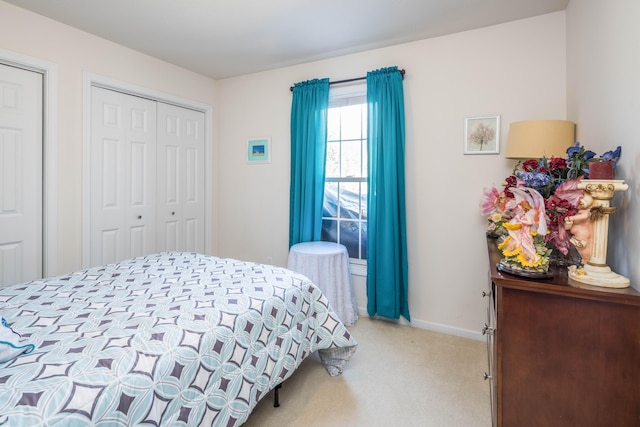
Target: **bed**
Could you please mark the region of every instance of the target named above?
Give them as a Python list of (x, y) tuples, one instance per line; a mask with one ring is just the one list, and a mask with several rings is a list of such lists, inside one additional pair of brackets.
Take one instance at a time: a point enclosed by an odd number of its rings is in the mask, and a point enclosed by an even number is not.
[(0, 363), (0, 426), (182, 426), (237, 426), (243, 423), (259, 400), (289, 377), (306, 357), (316, 352), (330, 375), (338, 375), (357, 348), (357, 343), (329, 306), (322, 292), (304, 276), (283, 268), (193, 253), (176, 252), (156, 254), (0, 289), (0, 314), (14, 331), (22, 335), (21, 342), (32, 346), (16, 357)]

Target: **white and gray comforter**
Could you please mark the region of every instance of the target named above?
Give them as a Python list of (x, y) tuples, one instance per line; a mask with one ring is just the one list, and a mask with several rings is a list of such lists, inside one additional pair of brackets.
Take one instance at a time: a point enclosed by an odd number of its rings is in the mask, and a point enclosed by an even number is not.
[(243, 424), (258, 401), (270, 390), (290, 376), (303, 360), (317, 350), (330, 375), (337, 375), (356, 349), (357, 343), (329, 307), (326, 298), (306, 277), (282, 268), (190, 253), (162, 253), (0, 289), (0, 315), (36, 349), (0, 365), (0, 426), (222, 426), (229, 427)]

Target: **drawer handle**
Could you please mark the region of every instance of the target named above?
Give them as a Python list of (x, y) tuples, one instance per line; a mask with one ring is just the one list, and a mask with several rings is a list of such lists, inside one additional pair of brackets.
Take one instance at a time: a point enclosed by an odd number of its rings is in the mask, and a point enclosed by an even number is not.
[(485, 335), (493, 335), (495, 329), (490, 327), (489, 326), (489, 325), (485, 323), (482, 329), (482, 334)]
[(492, 376), (485, 372), (483, 375), (484, 380), (494, 379), (493, 378), (493, 376)]

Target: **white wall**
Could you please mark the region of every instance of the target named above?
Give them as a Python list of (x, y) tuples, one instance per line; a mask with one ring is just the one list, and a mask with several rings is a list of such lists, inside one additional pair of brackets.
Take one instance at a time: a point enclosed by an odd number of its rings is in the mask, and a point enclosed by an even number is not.
[[(217, 82), (85, 33), (0, 1), (0, 49), (59, 64), (58, 155), (58, 272), (72, 271), (81, 267), (82, 113), (82, 80), (84, 71), (214, 106), (214, 235), (214, 254), (285, 265), (288, 251), (290, 85), (314, 77), (328, 77), (334, 80), (365, 75), (368, 70), (394, 65), (406, 69), (405, 88), (407, 136), (406, 153), (410, 306), (414, 325), (475, 337), (485, 319), (485, 303), (479, 294), (486, 288), (487, 262), (484, 235), (485, 222), (478, 210), (483, 186), (499, 185), (514, 165), (502, 155), (464, 156), (462, 150), (464, 117), (498, 114), (502, 117), (501, 139), (504, 146), (509, 122), (526, 119), (565, 118), (565, 12), (561, 12), (472, 31)], [(264, 165), (246, 164), (246, 139), (258, 136), (272, 137), (272, 163)], [(365, 308), (364, 279), (358, 276), (355, 282), (359, 308)]]
[[(393, 65), (405, 68), (407, 219), (409, 262), (409, 297), (413, 325), (469, 336), (476, 336), (486, 318), (486, 302), (480, 297), (487, 284), (487, 259), (484, 235), (485, 220), (478, 211), (483, 187), (501, 184), (516, 163), (499, 155), (463, 155), (464, 117), (499, 114), (502, 120), (501, 139), (504, 147), (510, 122), (527, 119), (564, 119), (566, 112), (565, 12), (551, 14), (462, 33), (291, 67), (219, 81), (219, 154), (224, 161), (220, 163), (220, 209), (219, 246), (221, 255), (264, 262), (271, 258), (274, 264), (285, 266), (288, 252), (289, 179), (289, 126), (291, 95), (289, 88), (293, 83), (313, 78), (328, 77), (333, 80), (363, 76), (370, 70)], [(271, 136), (273, 163), (265, 165), (247, 165), (246, 160), (246, 139), (255, 136)], [(359, 308), (366, 307), (363, 278), (357, 278), (355, 284)]]
[(609, 240), (607, 262), (613, 270), (631, 279), (632, 286), (640, 290), (640, 264), (638, 256), (640, 249), (640, 139), (638, 131), (638, 121), (640, 117), (640, 27), (637, 22), (640, 17), (640, 2), (633, 0), (611, 0), (604, 2), (597, 0), (571, 0), (567, 10), (567, 89), (568, 117), (577, 123), (577, 139), (598, 154), (621, 145), (622, 154), (616, 174), (616, 179), (624, 179), (630, 189), (623, 193), (617, 193), (612, 203), (618, 210), (610, 217)]
[(82, 188), (82, 119), (83, 73), (87, 72), (177, 97), (197, 101), (214, 107), (215, 83), (210, 79), (64, 25), (4, 2), (0, 0), (0, 49), (58, 65), (58, 170), (58, 259), (57, 272), (62, 273), (81, 268)]

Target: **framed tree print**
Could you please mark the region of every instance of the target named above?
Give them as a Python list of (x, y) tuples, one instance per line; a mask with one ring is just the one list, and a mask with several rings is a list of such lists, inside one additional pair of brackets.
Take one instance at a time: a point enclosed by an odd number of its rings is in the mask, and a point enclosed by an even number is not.
[(500, 115), (492, 116), (471, 117), (465, 119), (464, 134), (464, 154), (499, 154), (500, 124)]

